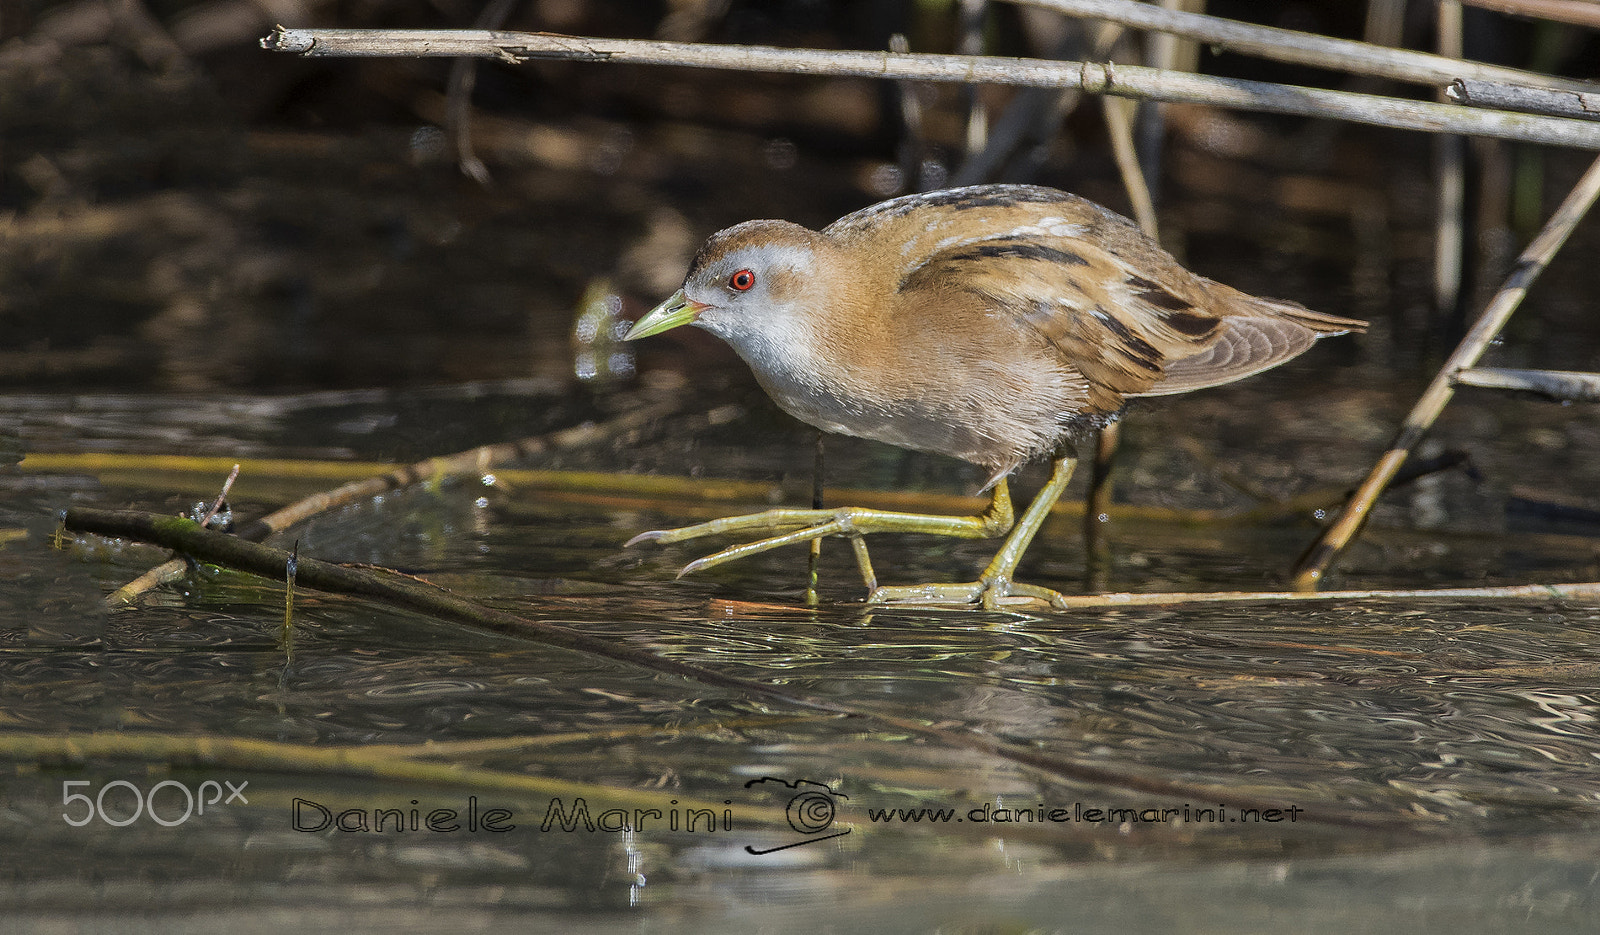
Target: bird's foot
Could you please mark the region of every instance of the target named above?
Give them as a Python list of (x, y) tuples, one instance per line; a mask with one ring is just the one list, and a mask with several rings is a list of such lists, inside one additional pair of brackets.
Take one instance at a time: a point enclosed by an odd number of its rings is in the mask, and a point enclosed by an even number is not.
[(801, 523), (800, 527), (789, 532), (730, 547), (691, 562), (680, 570), (678, 577), (712, 568), (730, 561), (786, 545), (837, 535), (849, 536), (860, 542), (861, 531), (856, 529), (852, 511), (847, 508), (829, 511), (778, 510), (744, 516), (723, 518), (692, 526), (640, 533), (625, 543), (624, 548), (648, 541), (669, 544), (707, 536), (750, 531), (772, 531)]
[(982, 514), (970, 517), (929, 515), (849, 507), (830, 509), (776, 509), (754, 514), (717, 519), (687, 527), (641, 533), (625, 543), (625, 547), (648, 541), (670, 544), (713, 535), (779, 532), (756, 541), (732, 546), (687, 564), (679, 573), (679, 577), (782, 546), (834, 536), (849, 538), (863, 581), (870, 593), (879, 589), (864, 539), (866, 534), (878, 532), (916, 532), (960, 538), (982, 538), (997, 535), (1013, 524), (1009, 501), (1001, 485), (992, 506)]
[(1064, 609), (1068, 606), (1065, 596), (1051, 589), (1014, 582), (1006, 578), (997, 576), (972, 582), (948, 584), (940, 583), (906, 586), (885, 586), (872, 589), (867, 599), (869, 604), (889, 604), (906, 606), (957, 607), (981, 607), (986, 610), (1009, 610), (1049, 608)]

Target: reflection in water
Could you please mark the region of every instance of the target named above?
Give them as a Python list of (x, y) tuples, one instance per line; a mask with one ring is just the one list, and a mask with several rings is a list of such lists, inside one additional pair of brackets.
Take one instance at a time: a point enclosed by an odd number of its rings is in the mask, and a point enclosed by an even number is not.
[[(202, 572), (137, 609), (103, 613), (101, 595), (163, 556), (121, 546), (55, 552), (50, 517), (67, 500), (170, 508), (161, 496), (86, 486), (81, 480), (16, 488), (7, 521), (26, 532), (1, 549), (0, 707), (7, 731), (199, 734), (326, 746), (433, 745), (449, 754), (416, 761), (565, 783), (544, 792), (359, 778), (320, 770), (244, 772), (181, 761), (152, 769), (118, 759), (29, 764), (3, 781), (9, 837), (9, 909), (65, 912), (87, 872), (106, 911), (193, 904), (176, 881), (300, 915), (348, 908), (358, 894), (378, 922), (396, 906), (490, 929), (520, 914), (589, 912), (592, 930), (643, 912), (663, 932), (715, 917), (718, 927), (895, 932), (1019, 919), (1036, 926), (1136, 930), (1186, 913), (1184, 899), (1212, 892), (1282, 913), (1242, 911), (1224, 928), (1272, 930), (1271, 918), (1328, 919), (1329, 930), (1356, 930), (1383, 917), (1428, 927), (1417, 893), (1508, 919), (1518, 868), (1541, 868), (1523, 912), (1544, 913), (1553, 931), (1581, 916), (1600, 822), (1593, 676), (1600, 610), (1579, 606), (1404, 604), (1152, 608), (1022, 616), (867, 610), (858, 603), (847, 548), (824, 554), (828, 604), (799, 608), (803, 556), (777, 551), (715, 574), (675, 581), (682, 554), (622, 551), (619, 544), (654, 518), (639, 504), (467, 484), (400, 492), (295, 532), (304, 555), (383, 562), (489, 603), (855, 710), (922, 721), (1131, 776), (1281, 804), (1275, 820), (1244, 816), (1234, 801), (1188, 800), (1052, 777), (1050, 773), (869, 721), (784, 709), (725, 691), (362, 603), (303, 593), (298, 600), (296, 656), (288, 663), (276, 642), (282, 590), (275, 582)], [(1253, 586), (1304, 530), (1112, 524), (1113, 585), (1142, 588)], [(63, 782), (249, 780), (250, 803), (197, 816), (184, 826), (67, 827), (59, 820)], [(405, 833), (294, 829), (296, 797), (330, 812), (453, 808), (512, 812), (515, 830)], [(782, 850), (791, 828), (753, 819), (759, 801), (745, 783), (806, 780), (839, 792), (837, 819), (851, 833)], [(873, 545), (881, 571), (938, 579), (984, 558), (984, 545), (886, 537)], [(1506, 544), (1442, 534), (1443, 550), (1412, 550), (1411, 565), (1376, 576), (1410, 579), (1500, 563)], [(609, 788), (653, 796), (593, 830), (540, 829), (553, 799), (590, 798), (593, 818)], [(713, 834), (616, 823), (637, 808), (670, 814), (677, 802), (730, 803), (733, 831)], [(1065, 582), (1083, 569), (1068, 523), (1034, 560)], [(1578, 547), (1568, 540), (1519, 539), (1518, 564), (1537, 568)], [(818, 901), (911, 906), (897, 915), (817, 913)], [(1393, 831), (1364, 831), (1320, 823), (1319, 816), (1356, 813)]]

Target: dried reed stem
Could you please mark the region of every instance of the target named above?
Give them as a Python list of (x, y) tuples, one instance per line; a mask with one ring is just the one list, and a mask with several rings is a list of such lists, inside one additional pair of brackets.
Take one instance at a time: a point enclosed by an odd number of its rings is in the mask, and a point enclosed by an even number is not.
[[(1259, 57), (1427, 85), (1442, 85), (1460, 77), (1575, 91), (1599, 90), (1595, 84), (1510, 68), (1285, 29), (1249, 24), (1208, 15), (1167, 10), (1132, 0), (1010, 0), (1071, 15), (1115, 22), (1131, 28), (1154, 30), (1202, 42), (1210, 46)], [(1594, 9), (1596, 5), (1588, 2), (1579, 5)]]
[(1592, 0), (1461, 0), (1467, 5), (1517, 15), (1539, 18), (1600, 29), (1600, 5)]
[(735, 70), (1082, 89), (1086, 92), (1173, 103), (1190, 103), (1355, 122), (1415, 131), (1459, 133), (1600, 150), (1600, 126), (1586, 121), (1491, 111), (1363, 94), (1194, 75), (1133, 66), (1013, 58), (794, 49), (576, 37), (500, 31), (288, 29), (280, 27), (260, 42), (264, 48), (312, 56), (409, 57), (481, 56), (516, 64), (536, 59), (666, 65)]

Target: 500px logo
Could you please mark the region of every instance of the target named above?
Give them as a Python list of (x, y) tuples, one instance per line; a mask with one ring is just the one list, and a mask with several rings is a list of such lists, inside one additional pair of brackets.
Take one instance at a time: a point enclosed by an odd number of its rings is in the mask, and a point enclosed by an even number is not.
[[(163, 827), (177, 827), (195, 815), (204, 814), (206, 807), (235, 803), (249, 805), (243, 793), (249, 781), (236, 784), (230, 781), (204, 781), (194, 790), (182, 782), (169, 779), (154, 784), (147, 792), (128, 780), (113, 780), (99, 787), (92, 798), (88, 792), (73, 792), (74, 787), (93, 787), (93, 782), (86, 780), (63, 781), (62, 804), (68, 808), (62, 812), (63, 821), (75, 827), (84, 827), (97, 819), (112, 827), (126, 827), (144, 816)], [(162, 793), (158, 809), (157, 793)], [(73, 814), (80, 807), (83, 811)]]

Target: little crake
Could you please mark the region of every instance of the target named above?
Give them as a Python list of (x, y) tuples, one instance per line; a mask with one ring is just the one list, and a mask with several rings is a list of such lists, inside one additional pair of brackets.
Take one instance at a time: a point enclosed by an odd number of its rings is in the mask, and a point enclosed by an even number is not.
[[(845, 216), (820, 232), (775, 219), (746, 222), (713, 235), (695, 256), (682, 290), (640, 319), (626, 337), (632, 340), (691, 323), (724, 339), (749, 364), (760, 384), (785, 411), (817, 428), (964, 459), (987, 470), (994, 500), (980, 517), (945, 517), (861, 509), (778, 510), (641, 535), (632, 540), (680, 541), (706, 535), (757, 532), (777, 535), (715, 553), (684, 568), (687, 573), (778, 546), (833, 535), (850, 537), (872, 602), (1008, 604), (1059, 601), (1058, 593), (1011, 580), (1022, 554), (1071, 477), (1076, 439), (1115, 419), (1129, 397), (1168, 395), (1229, 383), (1288, 361), (1323, 337), (1362, 329), (1365, 323), (1315, 312), (1293, 302), (1257, 298), (1191, 273), (1121, 216), (1071, 194), (1037, 186), (987, 185), (899, 197)], [(972, 538), (1001, 535), (1011, 533), (976, 583), (878, 587), (862, 536), (875, 531), (921, 532)], [(1045, 455), (1056, 461), (1051, 479), (1015, 525), (1005, 477), (1022, 463)]]

